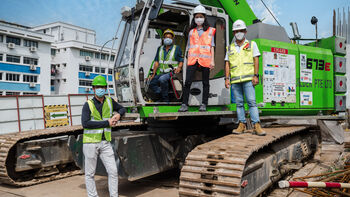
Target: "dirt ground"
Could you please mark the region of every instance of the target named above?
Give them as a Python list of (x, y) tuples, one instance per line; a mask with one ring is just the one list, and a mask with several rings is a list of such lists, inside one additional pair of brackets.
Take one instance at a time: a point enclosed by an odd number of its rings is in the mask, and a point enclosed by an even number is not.
[[(18, 188), (0, 184), (0, 196), (3, 197), (76, 197), (85, 197), (87, 196), (85, 188), (84, 179), (84, 175), (80, 175), (55, 181), (22, 188)], [(132, 182), (124, 180), (119, 180), (119, 197), (178, 197), (178, 171), (170, 171), (158, 175)], [(95, 176), (96, 186), (100, 197), (109, 197), (107, 177)]]

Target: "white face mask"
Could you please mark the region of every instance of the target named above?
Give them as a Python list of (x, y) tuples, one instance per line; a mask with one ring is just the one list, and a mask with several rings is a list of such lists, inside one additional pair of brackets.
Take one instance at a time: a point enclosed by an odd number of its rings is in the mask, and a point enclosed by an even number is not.
[(241, 32), (239, 32), (235, 34), (236, 39), (239, 40), (243, 40), (245, 35), (245, 33)]
[(205, 19), (203, 18), (195, 18), (195, 22), (198, 26), (203, 24)]

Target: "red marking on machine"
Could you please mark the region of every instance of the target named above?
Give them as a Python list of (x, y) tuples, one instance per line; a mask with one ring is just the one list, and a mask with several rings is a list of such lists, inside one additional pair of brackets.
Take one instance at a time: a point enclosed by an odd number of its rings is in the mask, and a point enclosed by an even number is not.
[(22, 155), (18, 158), (22, 159), (26, 159), (30, 158), (30, 155), (26, 154)]
[(330, 71), (330, 67), (331, 63), (327, 62), (325, 65), (325, 71)]
[(245, 180), (241, 183), (241, 187), (244, 188), (248, 185), (248, 181), (246, 180)]
[(284, 54), (288, 54), (288, 50), (287, 49), (279, 48), (272, 47), (271, 50), (271, 52)]
[(339, 62), (339, 66), (341, 69), (342, 65), (342, 61)]

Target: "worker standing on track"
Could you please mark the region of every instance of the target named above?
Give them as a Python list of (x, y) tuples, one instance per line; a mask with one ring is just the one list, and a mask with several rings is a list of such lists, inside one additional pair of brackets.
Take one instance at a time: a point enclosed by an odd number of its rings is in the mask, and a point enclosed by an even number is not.
[(226, 70), (225, 85), (227, 89), (231, 87), (235, 98), (237, 109), (237, 114), (239, 122), (238, 128), (232, 131), (235, 134), (240, 134), (245, 132), (246, 128), (246, 123), (244, 105), (244, 95), (249, 107), (249, 111), (254, 128), (254, 133), (258, 135), (266, 135), (266, 132), (261, 128), (258, 109), (256, 104), (255, 91), (254, 86), (259, 83), (259, 59), (260, 53), (256, 43), (253, 41), (248, 41), (245, 37), (247, 32), (245, 23), (241, 20), (236, 20), (233, 25), (233, 30), (234, 38), (232, 44), (227, 49), (225, 60), (225, 72)]
[[(83, 151), (85, 159), (84, 165), (85, 169), (85, 178), (87, 193), (89, 197), (96, 197), (98, 196), (95, 183), (94, 178), (98, 156), (100, 156), (108, 174), (108, 182), (109, 192), (111, 197), (118, 197), (118, 171), (114, 154), (110, 141), (111, 141), (111, 132), (112, 128), (126, 112), (125, 108), (113, 100), (112, 98), (104, 96), (106, 92), (107, 84), (106, 79), (100, 75), (95, 77), (92, 83), (94, 93), (94, 97), (85, 103), (82, 110), (82, 125), (84, 129), (83, 140)], [(113, 111), (117, 111), (116, 115), (113, 115)]]
[(163, 45), (158, 48), (154, 62), (153, 74), (149, 77), (150, 83), (150, 87), (155, 94), (160, 94), (162, 102), (169, 102), (169, 83), (171, 76), (170, 77), (171, 68), (168, 66), (171, 65), (175, 68), (175, 73), (179, 73), (182, 68), (184, 60), (182, 56), (182, 52), (180, 47), (174, 44), (175, 33), (170, 29), (166, 29), (163, 34), (163, 41), (164, 45)]
[(187, 65), (185, 86), (183, 92), (183, 101), (179, 112), (184, 112), (188, 111), (188, 107), (189, 95), (192, 82), (196, 71), (201, 71), (202, 73), (203, 92), (202, 97), (202, 103), (199, 108), (199, 111), (206, 111), (206, 106), (208, 105), (209, 91), (209, 78), (210, 70), (214, 68), (215, 64), (214, 59), (214, 49), (215, 45), (214, 40), (214, 36), (217, 29), (210, 27), (208, 21), (206, 17), (206, 9), (201, 5), (194, 8), (194, 17), (192, 21), (190, 29), (187, 50), (188, 48), (188, 60)]

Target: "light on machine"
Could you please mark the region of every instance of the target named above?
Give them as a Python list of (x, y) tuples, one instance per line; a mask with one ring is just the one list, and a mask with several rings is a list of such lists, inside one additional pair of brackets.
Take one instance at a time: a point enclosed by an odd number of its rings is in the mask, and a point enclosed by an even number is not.
[(131, 8), (127, 6), (124, 6), (123, 8), (122, 6), (121, 13), (123, 17), (127, 17), (131, 16), (131, 12), (132, 14), (131, 9)]

